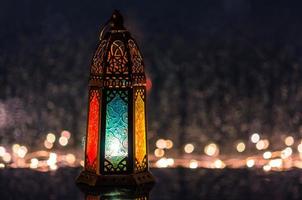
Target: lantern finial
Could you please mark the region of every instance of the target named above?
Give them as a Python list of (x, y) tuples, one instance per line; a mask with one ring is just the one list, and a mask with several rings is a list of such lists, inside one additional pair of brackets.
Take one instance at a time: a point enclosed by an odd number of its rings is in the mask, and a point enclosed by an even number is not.
[(114, 30), (118, 30), (125, 29), (123, 23), (123, 17), (119, 11), (118, 10), (114, 10), (112, 15), (110, 19), (110, 24), (112, 29)]

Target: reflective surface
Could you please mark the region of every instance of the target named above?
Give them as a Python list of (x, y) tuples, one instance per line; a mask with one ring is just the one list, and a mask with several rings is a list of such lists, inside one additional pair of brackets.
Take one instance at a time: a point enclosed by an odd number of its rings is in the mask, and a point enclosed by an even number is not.
[[(149, 199), (155, 200), (166, 199), (255, 199), (301, 199), (302, 195), (302, 174), (300, 170), (293, 170), (285, 172), (264, 173), (263, 171), (258, 171), (243, 169), (206, 170), (202, 169), (185, 169), (178, 168), (174, 169), (153, 169), (151, 170), (157, 179), (157, 183), (154, 186), (149, 195)], [(0, 191), (1, 199), (63, 199), (84, 200), (86, 196), (75, 184), (74, 180), (80, 172), (80, 168), (60, 168), (56, 171), (47, 173), (38, 172), (30, 170), (12, 169), (6, 169), (0, 170)], [(128, 197), (112, 197), (112, 193), (109, 199), (126, 199), (137, 198), (132, 196)], [(107, 199), (96, 193), (90, 198), (101, 199)], [(115, 194), (120, 196), (120, 191)]]

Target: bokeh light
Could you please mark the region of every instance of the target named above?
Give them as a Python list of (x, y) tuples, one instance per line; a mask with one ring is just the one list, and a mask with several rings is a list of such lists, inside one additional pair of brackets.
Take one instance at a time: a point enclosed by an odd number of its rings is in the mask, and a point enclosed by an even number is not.
[(184, 147), (184, 149), (185, 153), (189, 153), (188, 154), (193, 152), (194, 150), (194, 145), (189, 143), (190, 144), (186, 144)]
[(253, 167), (255, 164), (255, 160), (253, 159), (247, 159), (246, 162), (246, 166), (249, 168)]
[(263, 153), (263, 158), (266, 159), (270, 159), (272, 157), (272, 153), (269, 151), (267, 151)]
[(221, 169), (226, 167), (224, 166), (226, 166), (224, 162), (219, 159), (218, 159), (216, 160), (215, 160), (214, 164), (215, 168)]
[(289, 136), (285, 138), (284, 143), (288, 146), (292, 146), (294, 143), (294, 138), (291, 136)]
[(59, 139), (59, 144), (62, 146), (66, 146), (68, 143), (68, 139), (65, 137), (61, 136)]
[(217, 156), (219, 154), (219, 150), (218, 146), (214, 143), (212, 143), (208, 144), (206, 147), (205, 145), (204, 151), (206, 155), (211, 156)]
[(46, 137), (47, 142), (52, 143), (54, 143), (56, 139), (56, 136), (52, 133), (48, 133)]
[(239, 142), (238, 144), (237, 142), (236, 149), (238, 152), (243, 152), (244, 151), (246, 147), (244, 142)]
[(260, 139), (260, 135), (257, 133), (255, 133), (251, 135), (251, 142), (253, 143), (257, 143)]
[(66, 140), (69, 140), (71, 136), (71, 133), (69, 131), (65, 130), (64, 129), (61, 133), (61, 137), (64, 137), (68, 139)]
[(156, 141), (156, 147), (160, 149), (162, 149), (166, 148), (166, 141), (164, 139), (160, 139)]
[(189, 168), (194, 169), (198, 167), (198, 161), (193, 159), (194, 160), (190, 160), (189, 164)]
[(173, 146), (173, 141), (169, 139), (167, 139), (166, 142), (166, 147), (167, 149), (171, 149)]
[(154, 154), (156, 157), (163, 157), (165, 155), (165, 151), (162, 149), (155, 149)]

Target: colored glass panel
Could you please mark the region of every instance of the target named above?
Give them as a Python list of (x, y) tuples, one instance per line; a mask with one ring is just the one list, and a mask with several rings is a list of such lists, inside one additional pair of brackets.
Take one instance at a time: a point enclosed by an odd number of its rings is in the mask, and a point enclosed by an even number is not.
[(86, 157), (85, 168), (88, 170), (96, 172), (97, 168), (97, 163), (98, 143), (99, 128), (100, 116), (100, 92), (97, 90), (91, 90), (90, 92), (90, 96), (88, 120), (87, 145), (86, 143)]
[(142, 96), (143, 96), (143, 91), (139, 92), (138, 90), (137, 95), (135, 102), (135, 154), (137, 161), (139, 165), (143, 165), (143, 161), (146, 154), (146, 137), (145, 114), (145, 103)]
[[(128, 103), (121, 97), (122, 93), (117, 92), (112, 100), (107, 103), (106, 110), (106, 119), (105, 142), (105, 158), (112, 164), (115, 169), (123, 159), (128, 156)], [(109, 97), (109, 90), (107, 94)]]

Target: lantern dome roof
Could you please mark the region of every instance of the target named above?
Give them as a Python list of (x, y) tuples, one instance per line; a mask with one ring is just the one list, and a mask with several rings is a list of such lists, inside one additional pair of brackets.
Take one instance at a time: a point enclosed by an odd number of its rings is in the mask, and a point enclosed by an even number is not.
[(123, 18), (121, 14), (116, 9), (109, 20), (102, 29), (100, 36), (100, 40), (97, 48), (94, 54), (91, 65), (90, 72), (90, 85), (94, 85), (104, 87), (130, 87), (138, 85), (145, 85), (146, 82), (143, 59), (140, 51), (136, 42), (132, 37), (129, 31), (124, 27), (123, 22)]

